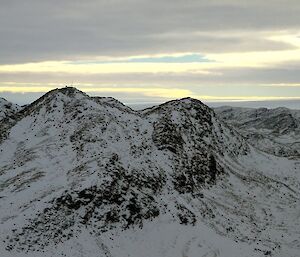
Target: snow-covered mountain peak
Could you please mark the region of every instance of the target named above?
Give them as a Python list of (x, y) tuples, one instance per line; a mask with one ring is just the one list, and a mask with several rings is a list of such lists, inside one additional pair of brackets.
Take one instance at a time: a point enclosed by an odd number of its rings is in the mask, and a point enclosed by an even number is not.
[[(0, 127), (6, 135), (0, 145), (0, 256), (87, 256), (140, 257), (139, 246), (143, 249), (144, 256), (178, 257), (183, 256), (221, 256), (233, 257), (269, 255), (273, 252), (281, 256), (297, 251), (297, 240), (290, 243), (289, 239), (298, 233), (298, 224), (289, 223), (297, 213), (296, 199), (300, 188), (297, 175), (298, 164), (263, 153), (250, 146), (237, 132), (218, 119), (211, 109), (198, 100), (187, 98), (167, 102), (159, 106), (136, 112), (111, 97), (91, 97), (73, 88), (64, 88), (51, 91), (21, 111), (10, 125)], [(291, 232), (282, 237), (275, 230), (279, 226)], [(283, 170), (290, 173), (291, 177), (282, 176)], [(278, 245), (284, 241), (283, 253)], [(282, 211), (285, 207), (289, 210), (288, 215)]]
[[(89, 98), (89, 96), (81, 91), (73, 87), (64, 87), (66, 88), (56, 89), (52, 90), (45, 94), (41, 97), (29, 105), (26, 106), (23, 111), (24, 115), (26, 115), (31, 112), (33, 111), (37, 111), (39, 109), (43, 107), (48, 108), (53, 108), (58, 107), (59, 104), (62, 104), (67, 105), (69, 102), (76, 101), (86, 98)], [(64, 106), (59, 106), (62, 107)]]
[(143, 112), (145, 113), (158, 112), (161, 110), (166, 110), (168, 109), (173, 110), (174, 108), (178, 110), (182, 110), (184, 109), (188, 111), (189, 110), (197, 108), (198, 109), (202, 109), (207, 111), (208, 112), (212, 112), (212, 110), (207, 106), (200, 101), (200, 100), (189, 97), (188, 97), (180, 99), (172, 100), (162, 104), (148, 108), (142, 111)]
[(71, 98), (80, 99), (84, 97), (88, 97), (89, 96), (85, 93), (74, 87), (67, 86), (62, 88), (57, 88), (50, 91), (45, 94), (42, 98), (45, 98), (53, 95), (57, 95), (62, 94), (66, 96)]

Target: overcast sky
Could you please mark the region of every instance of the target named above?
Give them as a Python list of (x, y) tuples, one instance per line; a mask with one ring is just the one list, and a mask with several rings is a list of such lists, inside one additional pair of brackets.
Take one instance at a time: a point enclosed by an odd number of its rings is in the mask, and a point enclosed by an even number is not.
[(162, 102), (171, 99), (189, 96), (206, 101), (245, 101), (270, 100), (280, 102), (290, 100), (297, 104), (300, 100), (300, 0), (243, 1), (223, 0), (197, 1), (183, 0), (25, 0), (0, 0), (0, 95), (20, 104), (27, 103), (51, 89), (71, 84), (92, 95), (113, 96), (126, 103)]

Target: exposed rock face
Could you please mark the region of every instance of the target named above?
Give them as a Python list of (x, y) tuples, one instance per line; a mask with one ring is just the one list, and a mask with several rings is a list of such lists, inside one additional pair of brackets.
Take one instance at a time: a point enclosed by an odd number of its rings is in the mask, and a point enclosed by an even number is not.
[[(187, 98), (171, 101), (159, 106), (139, 111), (134, 111), (113, 98), (91, 97), (74, 88), (65, 88), (51, 91), (16, 114), (8, 126), (2, 128), (2, 142), (0, 146), (0, 196), (1, 206), (10, 206), (0, 210), (2, 243), (5, 254), (31, 256), (59, 256), (60, 250), (62, 255), (73, 256), (73, 244), (82, 247), (78, 256), (130, 256), (140, 256), (131, 253), (130, 244), (146, 242), (148, 237), (144, 235), (133, 240), (129, 233), (137, 234), (141, 231), (149, 231), (149, 226), (154, 229), (166, 226), (179, 231), (167, 234), (171, 241), (183, 229), (191, 233), (197, 232), (195, 238), (207, 226), (218, 240), (226, 236), (237, 253), (241, 243), (247, 241), (249, 256), (266, 251), (278, 252), (278, 237), (269, 238), (267, 234), (259, 234), (264, 230), (271, 230), (279, 223), (288, 230), (290, 225), (288, 221), (280, 219), (269, 220), (268, 215), (276, 208), (297, 208), (294, 200), (298, 197), (299, 183), (293, 178), (282, 179), (279, 159), (271, 160), (255, 150), (233, 129), (218, 120), (214, 112), (198, 100)], [(175, 254), (162, 249), (155, 253), (156, 245), (144, 256), (180, 256), (181, 249)], [(295, 172), (299, 167), (297, 163), (292, 162), (284, 167)], [(87, 243), (82, 238), (89, 237), (97, 245), (95, 249)], [(277, 166), (279, 171), (271, 175), (267, 172)], [(112, 240), (120, 240), (112, 246), (108, 246)], [(195, 243), (196, 248), (207, 243)], [(289, 232), (296, 236), (296, 229)], [(171, 242), (162, 240), (167, 246)], [(285, 203), (281, 200), (284, 193)], [(273, 223), (271, 228), (266, 223)], [(184, 249), (189, 249), (189, 242)]]
[(248, 108), (226, 107), (220, 107), (215, 109), (215, 111), (220, 118), (235, 128), (247, 139), (249, 143), (262, 150), (276, 155), (293, 157), (300, 158), (300, 110), (291, 110), (283, 107), (274, 109), (261, 108), (257, 109)]
[(6, 118), (8, 119), (13, 117), (15, 113), (16, 113), (21, 110), (21, 107), (18, 105), (14, 104), (10, 102), (9, 102), (3, 98), (0, 98), (0, 121)]
[(12, 126), (12, 123), (13, 125), (18, 112), (22, 109), (21, 106), (9, 102), (3, 98), (0, 97), (0, 142), (6, 135), (5, 131)]

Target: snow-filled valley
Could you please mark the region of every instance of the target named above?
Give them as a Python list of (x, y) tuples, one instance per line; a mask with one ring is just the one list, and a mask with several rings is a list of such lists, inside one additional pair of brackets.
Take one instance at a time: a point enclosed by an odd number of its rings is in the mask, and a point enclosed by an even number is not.
[(189, 98), (172, 101), (137, 112), (110, 97), (91, 97), (73, 87), (52, 90), (28, 106), (18, 109), (0, 121), (0, 257), (52, 257), (56, 256), (89, 257), (244, 257), (257, 256), (300, 257), (300, 159), (298, 155), (276, 155), (249, 142), (239, 127), (228, 125), (211, 109), (198, 100)]

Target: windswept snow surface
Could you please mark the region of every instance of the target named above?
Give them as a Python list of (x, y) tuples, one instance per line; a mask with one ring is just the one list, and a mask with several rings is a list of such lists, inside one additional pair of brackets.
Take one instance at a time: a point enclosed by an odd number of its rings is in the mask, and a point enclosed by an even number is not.
[(72, 87), (52, 91), (22, 110), (5, 129), (0, 146), (0, 257), (34, 257), (47, 256), (98, 257), (102, 256), (121, 257), (245, 257), (256, 256), (299, 257), (300, 247), (300, 163), (298, 159), (293, 160), (268, 154), (253, 147), (233, 129), (218, 119), (212, 110), (198, 100), (187, 98), (168, 102), (162, 105), (140, 111), (134, 111), (112, 98), (90, 97)]

